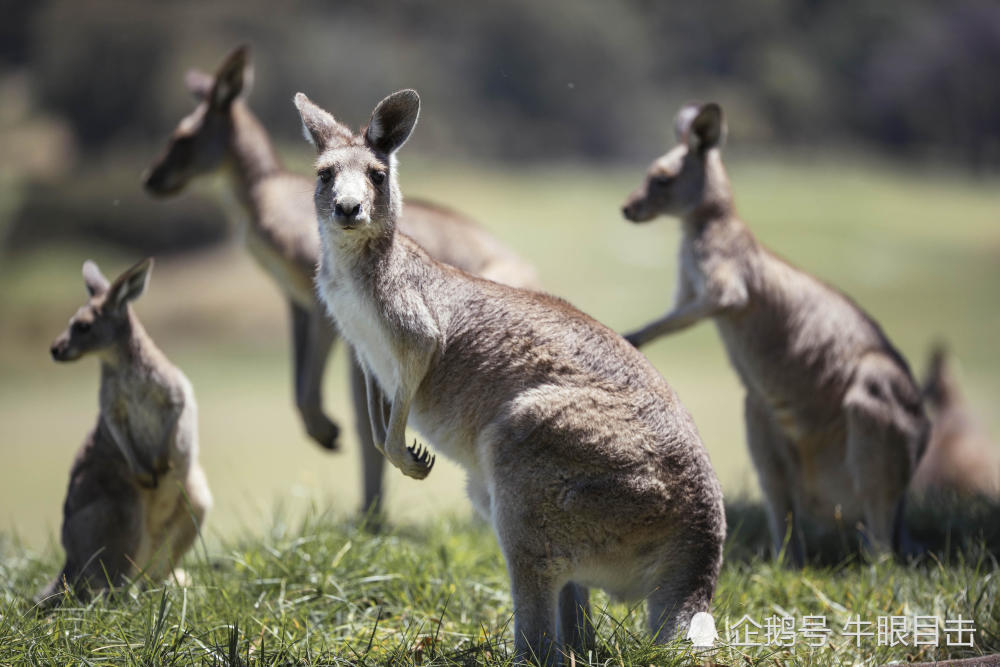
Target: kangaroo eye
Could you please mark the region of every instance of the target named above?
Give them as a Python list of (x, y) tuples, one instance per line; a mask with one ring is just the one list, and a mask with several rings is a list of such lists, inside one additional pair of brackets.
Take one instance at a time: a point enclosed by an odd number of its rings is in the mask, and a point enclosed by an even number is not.
[(318, 171), (317, 173), (319, 178), (322, 183), (326, 184), (330, 182), (333, 176), (333, 172), (330, 168), (326, 168)]
[(370, 178), (374, 185), (380, 185), (384, 182), (385, 178), (385, 174), (383, 171), (375, 170), (370, 170)]
[(77, 321), (73, 323), (72, 328), (76, 333), (85, 333), (89, 331), (91, 327), (90, 323), (82, 321)]
[(656, 185), (661, 187), (665, 187), (670, 185), (673, 181), (673, 177), (668, 175), (660, 175), (652, 178), (652, 182)]

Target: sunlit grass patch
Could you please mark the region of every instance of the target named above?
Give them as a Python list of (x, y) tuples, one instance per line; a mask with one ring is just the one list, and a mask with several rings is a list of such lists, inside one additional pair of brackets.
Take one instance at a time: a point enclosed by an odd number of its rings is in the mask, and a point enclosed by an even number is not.
[[(511, 608), (506, 570), (489, 526), (472, 519), (440, 519), (419, 527), (399, 526), (374, 535), (360, 520), (347, 520), (314, 506), (303, 520), (289, 520), (279, 512), (258, 536), (250, 533), (210, 548), (200, 543), (183, 562), (192, 585), (155, 584), (145, 589), (134, 588), (115, 601), (100, 599), (85, 606), (68, 605), (48, 614), (37, 614), (29, 599), (58, 568), (57, 552), (36, 553), (5, 537), (0, 544), (0, 568), (5, 584), (0, 591), (0, 664), (205, 664), (214, 665), (341, 664), (504, 665), (510, 663)], [(713, 660), (721, 664), (868, 664), (971, 655), (1000, 650), (1000, 583), (996, 559), (985, 543), (970, 540), (965, 551), (927, 557), (914, 564), (902, 564), (887, 556), (870, 563), (851, 557), (836, 565), (790, 570), (754, 552), (761, 536), (737, 532), (730, 540), (712, 611), (722, 640), (710, 651), (682, 642), (664, 646), (653, 645), (645, 628), (645, 605), (614, 603), (600, 592), (591, 596), (599, 643), (592, 655), (572, 657), (577, 665), (682, 665)], [(940, 646), (879, 646), (876, 630), (879, 616), (940, 618)], [(974, 647), (946, 647), (945, 622), (969, 618), (975, 627)], [(782, 617), (794, 618), (795, 640), (792, 646), (766, 645), (766, 627)], [(806, 617), (823, 617), (830, 632), (823, 646), (812, 647), (800, 631)], [(740, 620), (745, 617), (762, 626), (752, 638), (761, 646), (741, 645)], [(842, 634), (856, 619), (871, 623), (871, 636), (854, 637)], [(731, 521), (742, 513), (760, 513), (748, 505), (729, 513)]]

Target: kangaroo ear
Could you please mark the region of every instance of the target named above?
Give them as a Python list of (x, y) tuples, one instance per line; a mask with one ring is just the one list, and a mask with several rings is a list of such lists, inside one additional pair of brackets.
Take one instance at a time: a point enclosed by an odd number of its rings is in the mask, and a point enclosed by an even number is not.
[(949, 355), (946, 344), (939, 340), (934, 342), (931, 349), (928, 366), (925, 377), (923, 391), (925, 397), (936, 403), (945, 397), (950, 378), (950, 371), (948, 359)]
[(411, 89), (405, 89), (392, 94), (382, 100), (375, 108), (365, 133), (366, 143), (377, 152), (387, 155), (394, 153), (406, 142), (416, 124), (419, 115), (420, 101), (417, 92)]
[(692, 122), (699, 112), (701, 105), (696, 103), (686, 105), (680, 109), (675, 117), (674, 124), (675, 137), (678, 143), (687, 143), (688, 137)]
[(86, 288), (90, 296), (94, 296), (104, 293), (109, 288), (109, 282), (106, 277), (102, 274), (97, 264), (93, 261), (88, 259), (84, 262), (82, 272)]
[(143, 293), (148, 283), (149, 275), (153, 265), (153, 258), (151, 257), (143, 260), (127, 270), (117, 278), (108, 290), (108, 301), (115, 309), (123, 309), (127, 303), (136, 299)]
[(215, 79), (212, 75), (197, 69), (191, 69), (186, 72), (184, 81), (186, 89), (194, 96), (196, 100), (201, 101), (206, 99), (214, 86)]
[(715, 103), (708, 103), (700, 107), (690, 122), (690, 127), (686, 134), (686, 142), (691, 149), (705, 151), (718, 146), (723, 142), (726, 130), (723, 114), (720, 106)]
[(304, 93), (300, 92), (294, 96), (294, 103), (299, 113), (303, 126), (303, 133), (307, 141), (315, 146), (320, 153), (333, 144), (350, 141), (353, 135), (349, 128), (338, 122), (332, 115), (315, 104)]
[(212, 107), (218, 109), (225, 109), (242, 93), (248, 80), (249, 60), (249, 47), (243, 44), (229, 54), (217, 72), (208, 98)]

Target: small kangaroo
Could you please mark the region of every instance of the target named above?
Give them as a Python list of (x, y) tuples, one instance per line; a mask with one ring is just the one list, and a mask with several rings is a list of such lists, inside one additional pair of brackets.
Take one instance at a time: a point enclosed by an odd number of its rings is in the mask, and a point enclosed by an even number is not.
[(430, 474), (435, 459), (421, 444), (406, 445), (405, 428), (409, 420), (440, 452), (462, 465), (468, 473), (467, 491), (476, 509), (494, 528), (507, 563), (514, 606), (515, 651), (519, 657), (558, 662), (558, 645), (580, 651), (592, 644), (587, 586), (598, 586), (621, 598), (649, 600), (649, 627), (659, 641), (672, 641), (697, 612), (707, 611), (720, 567), (725, 526), (720, 487), (692, 420), (668, 385), (646, 359), (615, 333), (558, 298), (487, 281), (437, 261), (396, 227), (403, 203), (396, 175), (396, 152), (411, 134), (419, 113), (419, 96), (405, 89), (382, 100), (358, 136), (300, 93), (294, 98), (308, 136), (318, 150), (315, 202), (322, 252), (316, 287), (343, 335), (355, 348), (370, 388), (380, 387), (391, 400), (386, 415), (375, 393), (371, 411), (375, 445), (402, 473), (419, 480)]
[(93, 261), (83, 264), (83, 277), (90, 298), (74, 315), (67, 330), (50, 346), (54, 361), (70, 362), (92, 353), (100, 358), (101, 375), (98, 420), (74, 459), (65, 503), (61, 539), (67, 556), (62, 572), (37, 598), (42, 606), (58, 605), (67, 586), (83, 601), (99, 591), (117, 587), (140, 575), (151, 581), (162, 581), (193, 543), (213, 501), (198, 459), (197, 407), (191, 385), (182, 372), (168, 361), (143, 328), (129, 304), (144, 292), (153, 262), (148, 258), (129, 269), (110, 284)]
[[(248, 47), (242, 46), (230, 53), (214, 76), (196, 71), (189, 72), (185, 83), (199, 103), (193, 112), (180, 121), (163, 153), (150, 168), (144, 178), (145, 189), (156, 196), (167, 196), (181, 191), (193, 179), (225, 169), (240, 209), (237, 215), (246, 231), (247, 248), (287, 297), (291, 313), (296, 405), (311, 439), (331, 451), (337, 448), (340, 429), (322, 410), (322, 381), (327, 358), (336, 336), (317, 300), (313, 284), (320, 248), (312, 199), (313, 181), (284, 169), (266, 132), (243, 99), (252, 75)], [(485, 230), (464, 217), (437, 205), (411, 200), (400, 227), (435, 258), (480, 276), (520, 287), (538, 288), (537, 272)], [(378, 512), (381, 505), (384, 459), (372, 448), (364, 380), (352, 353), (350, 374), (355, 415), (362, 447), (365, 509)]]
[(925, 403), (931, 410), (933, 424), (927, 450), (920, 462), (912, 482), (913, 489), (919, 493), (935, 489), (943, 489), (966, 495), (979, 495), (989, 498), (1000, 498), (1000, 452), (978, 420), (973, 416), (955, 377), (949, 354), (943, 344), (933, 346), (923, 389)]
[(722, 109), (716, 104), (684, 106), (674, 122), (679, 144), (652, 164), (642, 184), (626, 199), (622, 212), (630, 222), (646, 222), (662, 214), (682, 219), (678, 288), (672, 311), (625, 338), (637, 347), (708, 318), (713, 318), (733, 365), (746, 389), (745, 410), (748, 445), (769, 510), (771, 532), (778, 553), (789, 528), (792, 538), (788, 554), (796, 566), (804, 563), (805, 554), (797, 519), (803, 512), (828, 523), (839, 511), (848, 522), (864, 519), (866, 537), (877, 550), (890, 545), (910, 550), (902, 521), (903, 495), (926, 444), (929, 425), (922, 407), (920, 393), (907, 365), (876, 322), (847, 297), (771, 253), (760, 245), (735, 211), (729, 181), (719, 153), (725, 131)]

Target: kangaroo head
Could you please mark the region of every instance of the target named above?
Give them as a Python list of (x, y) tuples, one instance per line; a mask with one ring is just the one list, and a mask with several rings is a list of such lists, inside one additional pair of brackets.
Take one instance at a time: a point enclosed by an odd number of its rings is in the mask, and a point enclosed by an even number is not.
[(153, 262), (153, 258), (147, 258), (124, 272), (111, 284), (92, 260), (86, 261), (83, 266), (83, 277), (89, 297), (87, 302), (79, 308), (70, 320), (68, 328), (54, 341), (50, 349), (53, 359), (60, 362), (73, 361), (87, 354), (109, 349), (127, 336), (130, 328), (129, 302), (140, 296), (146, 287)]
[(314, 197), (321, 236), (341, 240), (366, 239), (391, 233), (401, 208), (402, 199), (395, 173), (396, 164), (395, 153), (406, 142), (416, 123), (419, 113), (419, 97), (414, 90), (401, 90), (385, 98), (375, 107), (368, 125), (357, 135), (307, 98), (303, 93), (298, 93), (294, 100), (302, 121), (306, 138), (316, 147), (318, 155), (316, 162), (317, 179)]
[(712, 171), (722, 169), (718, 154), (725, 135), (725, 124), (721, 108), (715, 102), (702, 105), (689, 105), (682, 108), (675, 118), (675, 128), (678, 144), (650, 166), (641, 185), (627, 197), (622, 209), (623, 215), (629, 220), (635, 222), (649, 221), (659, 215), (684, 216), (716, 194), (710, 190), (717, 175)]
[(241, 46), (229, 54), (214, 76), (194, 69), (187, 73), (185, 83), (198, 102), (194, 110), (180, 121), (170, 136), (165, 150), (149, 168), (143, 178), (145, 188), (153, 195), (168, 196), (181, 191), (192, 178), (214, 171), (221, 165), (226, 155), (233, 127), (231, 107), (247, 87), (252, 75), (248, 47)]

